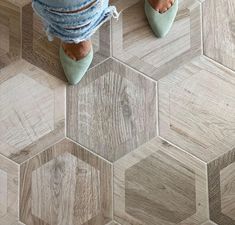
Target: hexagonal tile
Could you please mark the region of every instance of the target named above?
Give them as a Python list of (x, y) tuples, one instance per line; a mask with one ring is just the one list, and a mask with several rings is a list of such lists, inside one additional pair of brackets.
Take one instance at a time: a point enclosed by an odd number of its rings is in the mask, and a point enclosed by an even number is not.
[[(59, 54), (60, 40), (56, 37), (51, 43), (48, 39), (44, 31), (43, 24), (41, 20), (32, 9), (31, 3), (24, 6), (22, 10), (22, 49), (23, 47), (22, 57), (26, 60), (53, 75), (63, 80), (66, 80), (63, 70), (61, 66), (59, 58)], [(101, 62), (106, 59), (110, 56), (110, 21), (102, 25), (98, 31), (93, 35), (92, 39), (94, 51), (95, 52), (93, 60), (91, 67)]]
[(4, 0), (0, 2), (0, 54), (0, 69), (20, 58), (21, 50), (21, 41), (20, 20), (20, 7), (6, 0)]
[(208, 168), (208, 177), (209, 197), (210, 215), (210, 219), (215, 222), (219, 225), (235, 225), (235, 219), (234, 215), (235, 211), (235, 190), (234, 186), (235, 180), (235, 147), (230, 152), (226, 153), (209, 163)]
[(204, 163), (163, 141), (158, 138), (152, 140), (114, 163), (114, 219), (124, 225), (140, 225), (150, 225), (154, 224), (163, 225), (183, 224), (198, 225), (208, 220), (208, 207), (206, 189), (207, 191), (206, 174), (206, 166)]
[(203, 28), (204, 54), (209, 57), (230, 68), (235, 71), (235, 2), (232, 0), (222, 1), (224, 0), (205, 0), (203, 3)]
[(56, 224), (67, 225), (80, 225), (87, 224), (104, 225), (111, 221), (112, 209), (112, 181), (111, 177), (112, 173), (112, 168), (110, 164), (87, 151), (81, 147), (70, 141), (65, 139), (29, 160), (21, 165), (20, 219), (23, 223), (33, 225), (52, 225)]
[(232, 72), (208, 60), (203, 57), (199, 57), (186, 64), (182, 67), (159, 81), (159, 118), (160, 136), (165, 138), (204, 161), (208, 162), (227, 151), (231, 150), (235, 143), (235, 73)]
[[(58, 223), (59, 216), (57, 215), (58, 211), (62, 213), (64, 209), (68, 208), (67, 217), (63, 217), (63, 221), (67, 221), (67, 225), (73, 225), (74, 221), (69, 219), (73, 217), (74, 212), (77, 215), (75, 220), (79, 220), (79, 224), (83, 224), (94, 217), (99, 213), (100, 205), (100, 190), (97, 188), (100, 183), (100, 172), (95, 168), (77, 158), (69, 153), (65, 153), (60, 155), (32, 172), (32, 214), (49, 224), (53, 224)], [(63, 192), (61, 191), (57, 193), (59, 187), (60, 190), (67, 190)], [(58, 201), (54, 200), (56, 193)], [(79, 184), (84, 184), (85, 183), (86, 185), (79, 187)], [(51, 188), (54, 183), (57, 187)], [(90, 206), (86, 207), (89, 200)], [(41, 204), (37, 204), (39, 200)], [(50, 210), (57, 208), (57, 210)], [(71, 200), (75, 198), (75, 201)]]
[(118, 21), (113, 20), (112, 24), (113, 46), (113, 56), (119, 59), (134, 68), (157, 80), (164, 76), (192, 58), (201, 53), (201, 48), (200, 5), (198, 1), (194, 0), (183, 0), (179, 1), (179, 11), (174, 24), (169, 34), (162, 39), (156, 38), (150, 28), (144, 13), (144, 0), (133, 1), (131, 6), (123, 11)]
[(17, 62), (4, 69), (0, 72), (1, 77), (0, 82), (0, 153), (13, 160), (19, 163), (41, 150), (64, 137), (65, 115), (65, 84), (35, 67), (23, 60)]
[(0, 224), (9, 225), (11, 225), (17, 221), (18, 221), (18, 181), (18, 175), (19, 169), (17, 165), (15, 163), (11, 162), (0, 155)]
[(89, 72), (79, 85), (75, 86), (69, 87), (67, 93), (68, 99), (68, 105), (67, 110), (68, 114), (67, 133), (69, 137), (87, 147), (110, 161), (114, 161), (152, 138), (156, 135), (156, 83), (145, 78), (136, 72), (113, 60), (109, 59), (102, 64), (96, 67)]

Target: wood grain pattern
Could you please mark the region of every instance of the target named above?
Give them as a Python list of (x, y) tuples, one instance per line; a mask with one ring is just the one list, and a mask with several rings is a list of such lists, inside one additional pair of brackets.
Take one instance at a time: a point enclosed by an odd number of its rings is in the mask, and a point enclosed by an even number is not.
[(208, 221), (200, 225), (218, 225), (216, 224), (215, 223), (211, 221)]
[[(23, 23), (22, 32), (22, 57), (31, 63), (53, 75), (59, 78), (59, 79), (66, 80), (63, 70), (60, 64), (59, 55), (60, 40), (56, 37), (52, 42), (48, 41), (47, 37), (43, 29), (43, 25), (41, 19), (33, 11), (31, 3), (24, 6), (22, 10), (22, 25)], [(94, 51), (94, 56), (93, 61), (91, 67), (107, 59), (110, 55), (110, 21), (101, 26), (99, 30), (93, 35), (92, 39)]]
[(232, 0), (219, 0), (215, 1), (211, 0), (206, 0), (203, 4), (203, 29), (204, 53), (209, 57), (230, 68), (235, 71), (235, 2)]
[(52, 225), (56, 224), (67, 225), (101, 225), (106, 224), (111, 221), (112, 205), (112, 197), (111, 192), (112, 190), (111, 165), (72, 142), (67, 140), (63, 140), (52, 147), (48, 149), (21, 165), (21, 168), (20, 219), (23, 223), (33, 225)]
[(0, 3), (0, 44), (0, 69), (6, 66), (20, 58), (21, 50), (21, 41), (20, 20), (20, 7), (15, 5), (10, 2), (5, 0), (1, 0)]
[(234, 201), (234, 177), (235, 151), (234, 147), (230, 152), (225, 153), (216, 159), (209, 163), (208, 168), (208, 183), (209, 199), (210, 219), (214, 222), (220, 225), (235, 225), (234, 212), (235, 206)]
[(180, 1), (179, 7), (179, 11), (174, 24), (169, 34), (162, 39), (159, 39), (154, 36), (149, 26), (144, 13), (144, 1), (141, 0), (136, 3), (136, 1), (132, 1), (133, 5), (123, 11), (118, 21), (113, 20), (112, 24), (113, 28), (113, 32), (112, 35), (114, 44), (113, 45), (113, 56), (121, 60), (136, 69), (157, 80), (164, 76), (192, 58), (200, 54), (201, 44), (201, 39), (200, 35), (201, 31), (200, 24), (200, 6), (198, 2), (193, 0)]
[[(63, 223), (69, 225), (82, 224), (96, 216), (99, 212), (100, 208), (100, 173), (97, 169), (78, 159), (74, 156), (68, 153), (59, 156), (32, 172), (32, 214), (37, 217), (50, 224), (59, 224)], [(63, 214), (65, 209), (67, 214)], [(61, 216), (63, 217), (61, 221)]]
[(139, 74), (127, 68), (114, 60), (111, 59), (106, 61), (101, 65), (91, 70), (81, 82), (79, 85), (68, 88), (67, 96), (68, 104), (68, 114), (67, 135), (74, 140), (78, 142), (107, 159), (113, 161), (119, 158), (155, 136), (156, 136), (156, 96), (155, 83), (143, 77)]
[(0, 188), (0, 217), (4, 216), (7, 212), (7, 206), (8, 202), (7, 197), (7, 192), (8, 188), (7, 181), (8, 180), (7, 177), (7, 173), (5, 171), (1, 170), (0, 171), (0, 179), (1, 183)]
[(160, 135), (176, 144), (187, 151), (206, 162), (208, 162), (231, 149), (235, 142), (235, 131), (234, 127), (235, 115), (235, 73), (234, 73), (207, 60), (202, 57), (199, 57), (177, 70), (167, 77), (160, 80), (159, 85), (159, 99)]
[[(28, 63), (22, 60), (11, 65), (0, 72), (1, 77), (0, 82), (0, 153), (20, 163), (38, 150), (28, 151), (27, 154), (26, 148), (40, 140), (42, 146), (44, 137), (49, 136), (56, 130), (55, 140), (52, 136), (52, 141), (58, 140), (57, 136), (59, 133), (60, 139), (63, 138), (65, 118), (65, 84), (58, 80), (52, 77)], [(44, 140), (44, 144), (49, 141), (50, 140)]]
[(206, 165), (189, 155), (175, 148), (166, 142), (162, 141), (158, 138), (153, 139), (114, 163), (114, 219), (124, 225), (150, 225), (154, 224), (163, 225), (171, 225), (175, 224), (186, 225), (198, 225), (208, 220), (208, 209), (206, 189)]
[(26, 225), (20, 222), (16, 222), (10, 225)]
[(235, 221), (235, 189), (234, 185), (235, 181), (235, 163), (231, 164), (222, 170), (220, 172), (220, 180), (221, 200), (221, 205), (222, 213), (226, 215)]
[(0, 224), (3, 225), (11, 225), (17, 222), (18, 220), (18, 215), (19, 211), (18, 204), (18, 187), (19, 183), (18, 176), (19, 170), (18, 166), (14, 163), (6, 159), (0, 155)]
[(4, 25), (5, 24), (0, 24), (0, 41), (1, 39), (0, 46), (0, 58), (3, 55), (7, 54), (9, 51), (10, 46), (9, 39), (10, 41), (9, 32), (9, 27)]

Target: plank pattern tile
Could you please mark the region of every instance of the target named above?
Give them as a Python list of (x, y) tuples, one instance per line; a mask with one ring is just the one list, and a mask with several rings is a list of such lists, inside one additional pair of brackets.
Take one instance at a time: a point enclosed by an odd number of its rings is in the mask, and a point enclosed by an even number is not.
[(15, 163), (11, 162), (0, 155), (0, 224), (3, 225), (11, 225), (17, 221), (18, 221), (18, 182), (19, 184), (18, 175), (19, 169), (17, 165)]
[(46, 147), (63, 138), (64, 134), (65, 120), (65, 84), (32, 65), (23, 60), (21, 60), (3, 69), (0, 73), (0, 153), (13, 160), (20, 163), (29, 157)]
[(20, 185), (21, 189), (20, 198), (20, 221), (28, 225), (53, 225), (57, 224), (66, 225), (104, 225), (111, 221), (112, 205), (112, 180), (111, 176), (112, 172), (112, 168), (110, 164), (70, 141), (65, 139), (31, 159), (21, 165), (21, 181)]
[(185, 65), (168, 76), (159, 81), (159, 116), (160, 136), (164, 137), (207, 163), (227, 151), (231, 150), (235, 144), (235, 73), (234, 73), (207, 60), (203, 57), (199, 57)]
[(208, 220), (207, 211), (208, 210), (206, 188), (206, 166), (202, 163), (191, 156), (184, 153), (158, 138), (157, 137), (114, 163), (114, 219), (124, 225), (151, 225), (155, 224), (162, 225), (169, 225), (178, 224), (183, 225), (187, 224), (194, 225), (198, 225)]
[(68, 106), (67, 110), (68, 114), (67, 133), (69, 137), (109, 160), (114, 161), (152, 138), (156, 135), (156, 87), (155, 83), (145, 78), (136, 72), (113, 60), (109, 59), (101, 65), (96, 67), (89, 72), (79, 85), (69, 87), (67, 94)]
[[(40, 68), (57, 77), (63, 80), (66, 80), (63, 70), (61, 66), (59, 58), (59, 54), (60, 40), (56, 38), (50, 43), (44, 31), (42, 21), (35, 13), (32, 8), (31, 3), (30, 3), (22, 8), (22, 41), (23, 47), (22, 57), (26, 60)], [(92, 39), (94, 51), (95, 52), (93, 61), (91, 67), (101, 62), (110, 56), (110, 22), (107, 22), (93, 35)]]
[(112, 21), (113, 31), (112, 35), (113, 37), (113, 56), (126, 63), (136, 69), (157, 80), (164, 76), (192, 58), (201, 53), (201, 38), (200, 33), (201, 29), (200, 24), (200, 6), (198, 2), (194, 0), (181, 0), (179, 7), (180, 8), (174, 24), (171, 31), (166, 37), (159, 39), (154, 36), (148, 24), (144, 11), (144, 0), (132, 1), (133, 3), (130, 7), (124, 10), (118, 21), (114, 20)]
[(204, 53), (209, 57), (219, 62), (235, 71), (235, 0), (215, 0), (217, 1), (211, 0), (206, 0), (203, 4), (203, 21)]
[(21, 50), (21, 40), (20, 19), (20, 7), (10, 2), (5, 0), (1, 0), (0, 3), (0, 69), (6, 66), (20, 58)]

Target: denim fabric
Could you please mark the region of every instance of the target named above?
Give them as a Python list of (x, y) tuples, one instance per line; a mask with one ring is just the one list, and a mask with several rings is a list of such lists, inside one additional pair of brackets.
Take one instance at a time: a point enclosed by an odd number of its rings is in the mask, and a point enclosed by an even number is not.
[(114, 6), (109, 6), (109, 0), (33, 0), (32, 4), (35, 11), (42, 19), (45, 26), (45, 30), (48, 36), (48, 40), (52, 40), (54, 36), (60, 38), (62, 41), (70, 43), (78, 43), (85, 40), (88, 40), (91, 36), (101, 25), (112, 17), (118, 18), (118, 14)]

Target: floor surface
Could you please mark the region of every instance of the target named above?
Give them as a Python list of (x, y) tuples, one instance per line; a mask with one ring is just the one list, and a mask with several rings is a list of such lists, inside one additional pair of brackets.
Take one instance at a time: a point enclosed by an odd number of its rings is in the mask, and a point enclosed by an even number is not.
[(235, 225), (235, 0), (179, 0), (179, 10), (173, 26), (169, 34), (164, 39), (156, 39), (149, 27), (143, 10), (144, 0), (113, 0), (112, 3), (123, 9), (119, 19), (106, 22), (92, 37), (95, 53), (92, 65), (84, 79), (77, 86), (68, 86), (58, 58), (59, 40), (48, 42), (43, 30), (42, 23), (32, 10), (30, 0), (0, 0), (0, 225)]

